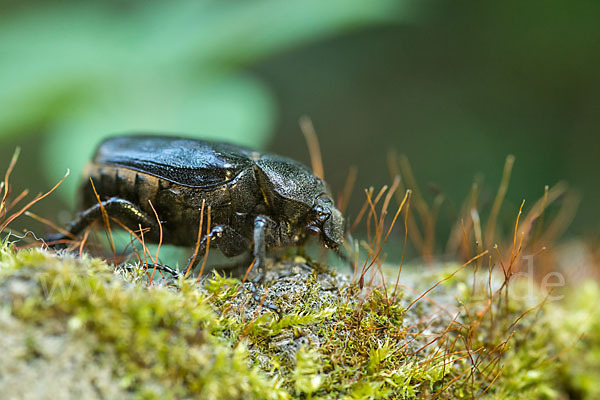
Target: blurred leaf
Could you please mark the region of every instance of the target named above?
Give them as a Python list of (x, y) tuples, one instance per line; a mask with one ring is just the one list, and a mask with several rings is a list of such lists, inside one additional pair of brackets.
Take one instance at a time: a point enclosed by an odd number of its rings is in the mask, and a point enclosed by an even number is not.
[[(108, 135), (134, 131), (178, 133), (237, 142), (259, 147), (264, 146), (272, 131), (275, 119), (274, 100), (262, 83), (240, 71), (244, 66), (282, 50), (341, 31), (397, 19), (398, 2), (387, 0), (367, 3), (361, 0), (283, 2), (276, 0), (222, 2), (179, 0), (170, 2), (146, 1), (122, 3), (72, 2), (38, 5), (34, 8), (23, 7), (0, 18), (0, 103), (7, 112), (0, 113), (0, 136), (26, 132), (50, 131), (43, 150), (46, 175), (54, 182), (67, 168), (79, 172), (99, 141)], [(59, 192), (71, 199), (77, 180), (75, 174)]]
[(139, 73), (153, 75), (160, 79), (174, 77), (190, 79), (210, 77), (215, 71), (233, 73), (245, 63), (253, 62), (274, 52), (343, 30), (396, 18), (397, 3), (389, 0), (368, 3), (361, 1), (337, 0), (325, 3), (315, 0), (289, 3), (274, 0), (249, 2), (181, 1), (166, 2), (140, 2), (128, 9), (123, 5), (111, 7), (102, 3), (69, 3), (24, 10), (15, 15), (9, 14), (0, 20), (0, 88), (0, 104), (10, 106), (11, 112), (0, 114), (0, 136), (37, 127), (71, 114), (73, 105), (94, 96), (93, 91), (106, 89), (98, 85), (116, 86), (122, 80), (135, 79)]

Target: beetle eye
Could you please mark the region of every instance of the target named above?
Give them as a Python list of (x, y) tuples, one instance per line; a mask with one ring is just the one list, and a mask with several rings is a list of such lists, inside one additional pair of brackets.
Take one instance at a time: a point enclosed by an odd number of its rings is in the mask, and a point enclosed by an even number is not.
[(317, 221), (323, 222), (324, 221), (330, 216), (330, 212), (323, 207), (321, 206), (316, 206), (314, 209), (315, 216)]

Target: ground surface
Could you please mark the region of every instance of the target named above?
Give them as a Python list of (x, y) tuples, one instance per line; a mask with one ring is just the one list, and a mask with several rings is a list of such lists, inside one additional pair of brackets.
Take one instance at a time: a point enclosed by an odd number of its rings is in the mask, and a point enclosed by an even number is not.
[[(402, 288), (394, 292), (392, 286), (365, 285), (362, 290), (348, 278), (298, 257), (271, 264), (266, 284), (253, 292), (250, 284), (214, 273), (199, 282), (194, 279), (176, 281), (156, 273), (151, 283), (142, 267), (136, 273), (117, 271), (99, 260), (56, 255), (37, 250), (15, 251), (3, 244), (0, 255), (0, 390), (6, 398), (209, 398), (434, 398), (597, 398), (598, 390), (594, 382), (600, 375), (599, 339), (600, 317), (595, 304), (600, 298), (597, 284), (585, 284), (569, 301), (530, 309), (530, 300), (491, 307), (496, 313), (488, 320), (489, 302), (474, 295), (471, 272), (449, 276), (458, 266), (403, 273), (402, 281), (417, 292)], [(413, 305), (414, 298), (441, 279), (446, 280)]]

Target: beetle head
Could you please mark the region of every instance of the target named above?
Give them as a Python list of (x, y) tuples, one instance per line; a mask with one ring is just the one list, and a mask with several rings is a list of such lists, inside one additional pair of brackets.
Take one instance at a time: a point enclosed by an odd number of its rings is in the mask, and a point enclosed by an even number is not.
[(342, 244), (344, 235), (344, 220), (342, 214), (334, 205), (330, 198), (326, 195), (320, 195), (315, 201), (307, 227), (308, 231), (314, 234), (318, 234), (324, 246), (334, 250), (338, 250)]

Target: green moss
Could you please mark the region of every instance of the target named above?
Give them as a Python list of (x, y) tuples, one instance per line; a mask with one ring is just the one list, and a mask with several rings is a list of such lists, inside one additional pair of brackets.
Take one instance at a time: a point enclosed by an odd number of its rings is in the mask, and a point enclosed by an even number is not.
[(206, 295), (186, 281), (179, 282), (179, 290), (173, 290), (163, 285), (148, 287), (128, 283), (105, 264), (97, 260), (56, 257), (39, 250), (12, 252), (5, 245), (0, 254), (0, 289), (8, 294), (11, 285), (18, 280), (30, 283), (28, 291), (22, 298), (11, 296), (9, 305), (11, 314), (20, 320), (43, 329), (58, 322), (67, 333), (74, 337), (89, 337), (88, 343), (96, 353), (114, 352), (116, 359), (112, 367), (115, 381), (123, 390), (141, 398), (178, 398), (199, 395), (209, 398), (244, 398), (248, 396), (264, 398), (285, 398), (286, 394), (277, 388), (277, 383), (249, 364), (248, 352), (243, 344), (234, 348), (222, 334), (218, 316), (212, 309)]
[[(420, 362), (423, 358), (410, 354), (425, 343), (424, 337), (407, 344), (406, 328), (404, 324), (405, 310), (401, 303), (403, 296), (401, 292), (397, 293), (396, 300), (390, 303), (391, 292), (376, 290), (363, 297), (357, 289), (349, 284), (349, 280), (326, 271), (309, 272), (299, 272), (291, 277), (272, 280), (265, 294), (266, 301), (276, 303), (281, 310), (281, 318), (270, 312), (261, 313), (260, 307), (250, 305), (251, 301), (244, 302), (246, 309), (241, 313), (223, 301), (222, 311), (227, 315), (232, 333), (239, 338), (247, 338), (252, 345), (254, 358), (265, 360), (264, 369), (280, 379), (284, 386), (291, 394), (331, 398), (381, 398), (402, 396), (409, 397), (429, 392), (435, 384), (441, 382), (451, 369)], [(293, 262), (284, 269), (294, 269)]]
[(305, 395), (309, 398), (319, 389), (323, 382), (323, 377), (320, 373), (320, 365), (321, 355), (314, 349), (306, 347), (301, 347), (296, 354), (296, 364), (293, 373), (293, 378), (296, 395)]
[(557, 355), (559, 374), (565, 385), (572, 393), (580, 395), (583, 399), (600, 399), (600, 388), (598, 384), (600, 376), (600, 307), (600, 287), (597, 281), (589, 281), (569, 296), (564, 307), (554, 307), (549, 318), (551, 323), (554, 328), (552, 340), (565, 346), (565, 351)]
[[(70, 354), (69, 349), (79, 349), (82, 381), (99, 382), (98, 371), (90, 372), (83, 365), (95, 365), (111, 378), (97, 390), (106, 397), (169, 398), (378, 398), (491, 398), (556, 398), (576, 393), (580, 398), (593, 399), (599, 395), (596, 383), (600, 375), (600, 313), (595, 305), (600, 301), (600, 288), (592, 282), (559, 301), (526, 313), (532, 304), (510, 298), (508, 306), (497, 298), (492, 302), (493, 322), (490, 318), (488, 297), (472, 291), (473, 275), (462, 270), (412, 306), (415, 295), (385, 287), (358, 290), (347, 278), (325, 270), (306, 268), (302, 259), (284, 260), (271, 267), (266, 286), (253, 293), (237, 279), (214, 273), (199, 283), (192, 279), (168, 282), (157, 275), (150, 285), (142, 268), (133, 273), (117, 272), (98, 259), (58, 256), (39, 250), (12, 251), (7, 244), (0, 246), (0, 300), (3, 305), (0, 322), (7, 332), (0, 340), (0, 348), (20, 338), (19, 352), (8, 361), (35, 369), (42, 358), (46, 369), (57, 368), (61, 359), (57, 354)], [(458, 267), (450, 266), (429, 276), (420, 270), (416, 289), (423, 291)], [(65, 348), (48, 356), (48, 338), (59, 338)], [(522, 290), (517, 281), (511, 288), (511, 294)], [(266, 304), (278, 307), (280, 315), (268, 308)]]
[(597, 383), (600, 378), (600, 310), (597, 306), (600, 301), (600, 287), (596, 281), (588, 281), (580, 287), (567, 289), (563, 298), (547, 305), (544, 310), (532, 324), (529, 332), (522, 342), (514, 346), (505, 356), (503, 378), (495, 389), (496, 398), (505, 398), (509, 396), (516, 398), (559, 398), (567, 393), (573, 397), (590, 400), (600, 398), (600, 388)]

